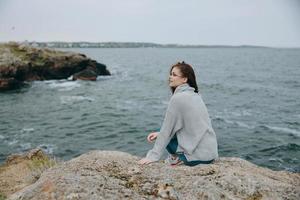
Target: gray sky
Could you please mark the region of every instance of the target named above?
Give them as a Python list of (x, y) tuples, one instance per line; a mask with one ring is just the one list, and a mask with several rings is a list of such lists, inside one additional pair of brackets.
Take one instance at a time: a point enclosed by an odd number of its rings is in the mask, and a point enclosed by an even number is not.
[(110, 41), (125, 42), (143, 42), (187, 44), (222, 45), (257, 45), (281, 47), (300, 47), (300, 0), (105, 0), (0, 0), (0, 41), (77, 41), (104, 42)]

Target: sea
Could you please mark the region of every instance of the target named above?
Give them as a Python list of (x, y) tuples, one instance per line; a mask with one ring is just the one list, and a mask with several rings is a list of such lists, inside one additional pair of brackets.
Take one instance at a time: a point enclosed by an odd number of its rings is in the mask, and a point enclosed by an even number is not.
[(40, 148), (52, 156), (64, 160), (68, 160), (92, 150), (110, 150), (123, 151), (138, 156), (143, 157), (152, 146), (146, 140), (148, 133), (159, 130), (161, 126), (171, 94), (168, 85), (168, 78), (170, 66), (179, 61), (184, 61), (194, 67), (200, 92), (209, 112), (213, 127), (217, 135), (220, 157), (239, 157), (261, 166), (276, 170), (283, 170), (300, 173), (300, 49), (276, 48), (262, 48), (246, 47), (234, 48), (217, 47), (213, 48), (91, 48), (57, 49), (63, 51), (70, 51), (82, 53), (93, 59), (105, 64), (112, 74), (111, 76), (99, 76), (96, 81), (71, 81), (67, 79), (61, 80), (33, 81), (21, 89), (0, 93), (0, 163), (4, 163), (7, 156), (14, 153), (24, 152), (34, 148)]

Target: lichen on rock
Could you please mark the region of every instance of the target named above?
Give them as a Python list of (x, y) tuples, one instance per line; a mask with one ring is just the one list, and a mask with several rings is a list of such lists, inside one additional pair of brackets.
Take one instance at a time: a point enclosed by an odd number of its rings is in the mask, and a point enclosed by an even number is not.
[(114, 151), (91, 151), (69, 161), (63, 162), (54, 166), (42, 173), (41, 177), (34, 183), (9, 196), (8, 199), (119, 199), (229, 199), (268, 199), (272, 200), (281, 199), (298, 199), (300, 192), (300, 174), (283, 171), (275, 171), (257, 166), (249, 162), (239, 158), (221, 158), (212, 164), (192, 167), (182, 165), (174, 167), (168, 165), (162, 162), (158, 162), (143, 166), (138, 165), (137, 162), (140, 158), (131, 155), (127, 153)]
[(43, 172), (47, 169), (57, 164), (57, 161), (51, 158), (47, 155), (40, 149), (33, 149), (26, 153), (22, 154), (15, 154), (11, 155), (7, 158), (5, 163), (0, 167), (0, 193), (3, 196), (9, 196), (15, 192), (20, 190), (25, 187), (32, 184), (38, 180)]

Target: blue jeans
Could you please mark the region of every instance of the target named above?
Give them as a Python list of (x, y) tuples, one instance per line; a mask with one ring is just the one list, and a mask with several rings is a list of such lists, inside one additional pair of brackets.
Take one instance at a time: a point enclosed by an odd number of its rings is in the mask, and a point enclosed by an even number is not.
[(188, 161), (183, 153), (176, 153), (177, 148), (178, 146), (178, 142), (176, 134), (170, 141), (166, 148), (169, 153), (174, 155), (174, 154), (178, 156), (180, 160), (184, 162), (185, 165), (190, 166), (194, 166), (200, 164), (209, 164), (213, 162), (215, 160), (205, 161), (198, 160), (194, 161)]

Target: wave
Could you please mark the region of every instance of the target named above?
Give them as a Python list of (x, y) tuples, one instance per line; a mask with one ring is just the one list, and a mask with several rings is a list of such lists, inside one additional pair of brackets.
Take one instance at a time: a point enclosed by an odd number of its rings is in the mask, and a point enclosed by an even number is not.
[(95, 100), (94, 98), (82, 96), (61, 96), (60, 99), (62, 104), (69, 104), (81, 102), (86, 101), (91, 102)]
[(14, 140), (8, 142), (7, 144), (10, 146), (17, 144), (19, 141), (14, 139)]
[(288, 122), (284, 122), (286, 123), (293, 126), (300, 126), (300, 122), (294, 121), (286, 121)]
[(113, 79), (114, 78), (112, 74), (111, 76), (97, 76), (97, 80), (96, 78), (97, 81), (106, 80)]
[[(222, 91), (222, 93), (227, 93), (231, 95), (240, 95), (243, 93), (252, 93), (250, 92), (254, 93), (262, 89), (254, 85), (245, 86), (233, 85), (217, 83), (202, 83), (202, 86), (206, 88), (211, 89), (218, 91)], [(266, 92), (268, 91), (266, 88)]]
[(119, 101), (116, 105), (116, 108), (120, 110), (128, 111), (129, 110), (143, 110), (145, 107), (145, 103), (140, 101), (138, 101), (134, 99), (130, 100)]
[(4, 139), (6, 138), (2, 135), (0, 135), (0, 140)]
[(284, 162), (283, 159), (279, 158), (271, 157), (267, 160), (274, 162), (278, 162), (283, 163)]
[(223, 84), (217, 83), (202, 83), (202, 86), (208, 88), (214, 89), (225, 90), (225, 86)]
[(287, 144), (275, 145), (271, 146), (256, 150), (258, 151), (250, 155), (254, 158), (252, 160), (254, 163), (256, 159), (257, 164), (258, 164), (272, 168), (277, 170), (282, 169), (293, 172), (300, 172), (300, 168), (298, 162), (299, 164), (300, 159), (299, 157), (300, 145), (295, 143), (285, 143)]
[(230, 113), (232, 115), (237, 117), (248, 116), (252, 116), (251, 112), (250, 112), (247, 110), (242, 110), (238, 111), (234, 111)]
[(256, 126), (252, 126), (245, 123), (244, 122), (236, 121), (229, 120), (219, 116), (217, 116), (212, 119), (219, 121), (217, 120), (221, 121), (225, 122), (225, 123), (234, 125), (245, 128), (250, 129), (254, 129), (255, 127)]
[(238, 125), (236, 126), (249, 129), (253, 129), (256, 127), (252, 126), (251, 126), (243, 122), (235, 121), (228, 120), (224, 119), (224, 121), (225, 123), (229, 124)]
[(295, 117), (300, 119), (300, 114), (296, 114), (295, 116), (294, 114)]
[(244, 122), (236, 121), (229, 120), (221, 116), (216, 116), (212, 118), (214, 120), (221, 121), (227, 124), (236, 125), (236, 126), (245, 128), (250, 129), (262, 128), (266, 129), (271, 130), (282, 133), (287, 133), (297, 137), (300, 137), (300, 131), (294, 129), (283, 127), (279, 127), (266, 125), (252, 126), (245, 123)]
[(22, 151), (26, 151), (31, 149), (32, 146), (31, 143), (22, 143), (24, 144), (20, 144), (20, 148), (21, 146)]
[(294, 135), (295, 136), (300, 137), (300, 131), (293, 129), (283, 127), (279, 127), (264, 125), (261, 127), (264, 127), (271, 130), (279, 132), (282, 132)]
[(117, 80), (122, 82), (123, 81), (133, 80), (134, 77), (132, 76), (128, 69), (128, 67), (121, 65), (116, 64), (112, 66), (111, 66), (109, 70), (110, 70), (111, 74), (111, 76), (98, 76), (97, 79), (97, 81), (99, 77), (100, 81), (102, 79), (112, 79), (117, 77)]
[(27, 133), (32, 132), (36, 129), (32, 128), (23, 128), (23, 130), (22, 128), (20, 132), (23, 133)]
[(288, 143), (288, 144), (276, 146), (271, 147), (267, 148), (265, 148), (258, 151), (260, 152), (270, 152), (274, 153), (278, 152), (293, 151), (300, 151), (300, 145), (293, 143)]
[(47, 81), (45, 82), (48, 86), (49, 87), (53, 89), (58, 89), (60, 91), (69, 91), (75, 89), (73, 88), (77, 88), (81, 86), (80, 82), (79, 81), (75, 81), (59, 80), (61, 81), (54, 80), (50, 80), (52, 81)]

